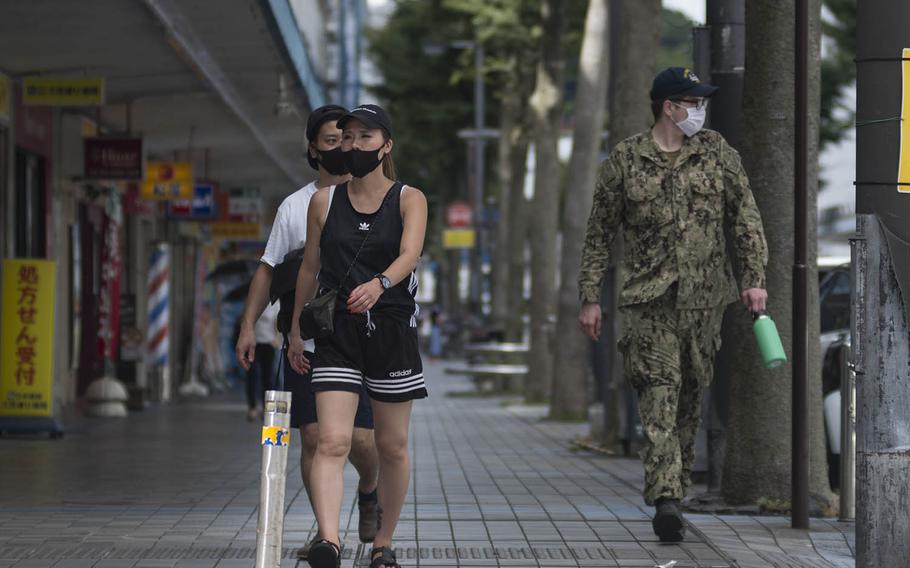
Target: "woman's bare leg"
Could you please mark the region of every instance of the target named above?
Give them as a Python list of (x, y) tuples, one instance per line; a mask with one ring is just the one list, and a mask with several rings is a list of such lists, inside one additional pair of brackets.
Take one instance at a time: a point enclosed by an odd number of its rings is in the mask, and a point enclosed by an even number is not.
[(379, 456), (380, 469), (378, 494), (381, 517), (380, 527), (374, 542), (374, 547), (391, 546), (392, 540), (408, 490), (410, 478), (410, 462), (408, 450), (408, 432), (412, 405), (412, 401), (391, 403), (372, 400), (373, 405), (376, 445)]
[(318, 442), (310, 473), (311, 500), (315, 509), (320, 537), (340, 545), (339, 528), (339, 520), (343, 494), (343, 471), (350, 450), (354, 419), (359, 396), (355, 393), (340, 391), (316, 392), (317, 413), (319, 417)]

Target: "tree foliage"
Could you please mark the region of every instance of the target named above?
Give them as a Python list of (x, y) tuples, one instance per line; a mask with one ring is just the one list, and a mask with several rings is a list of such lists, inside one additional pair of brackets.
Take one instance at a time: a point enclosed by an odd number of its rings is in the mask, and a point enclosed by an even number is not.
[(844, 89), (856, 81), (854, 58), (856, 51), (855, 35), (856, 29), (856, 0), (822, 0), (825, 9), (822, 25), (822, 31), (824, 39), (823, 56), (821, 64), (821, 106), (820, 139), (822, 147), (830, 143), (837, 143), (852, 126), (855, 118), (855, 110), (844, 103), (843, 96)]

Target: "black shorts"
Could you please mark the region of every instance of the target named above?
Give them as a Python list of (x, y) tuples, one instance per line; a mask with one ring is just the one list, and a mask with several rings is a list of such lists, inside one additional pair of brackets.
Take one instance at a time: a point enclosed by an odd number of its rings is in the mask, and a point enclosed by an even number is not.
[(334, 332), (331, 336), (316, 340), (316, 361), (313, 367), (312, 387), (314, 391), (341, 391), (360, 392), (365, 384), (371, 398), (384, 402), (402, 402), (427, 396), (418, 344), (417, 329), (410, 326), (408, 321), (374, 314), (369, 320), (365, 315), (338, 313), (334, 321)]
[[(286, 355), (287, 351), (283, 350), (284, 362), (285, 390), (292, 392), (291, 411), (291, 428), (301, 428), (318, 422), (315, 398), (311, 385), (312, 370), (305, 375), (301, 375), (292, 368)], [(374, 429), (374, 424), (371, 403), (365, 388), (362, 388), (354, 423), (355, 428)], [(316, 356), (308, 351), (305, 355), (312, 365)]]

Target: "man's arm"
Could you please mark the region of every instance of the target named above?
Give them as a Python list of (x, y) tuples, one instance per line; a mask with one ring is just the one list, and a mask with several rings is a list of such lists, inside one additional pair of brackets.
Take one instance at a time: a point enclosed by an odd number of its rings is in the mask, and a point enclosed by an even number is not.
[(236, 348), (236, 354), (239, 364), (247, 371), (255, 358), (256, 339), (254, 330), (256, 322), (267, 306), (269, 298), (269, 290), (272, 278), (273, 268), (261, 261), (251, 281), (250, 287), (241, 318), (240, 331)]
[(580, 272), (578, 278), (579, 296), (583, 306), (578, 320), (586, 334), (596, 340), (600, 332), (600, 294), (603, 275), (608, 265), (610, 247), (620, 227), (623, 212), (622, 171), (616, 149), (608, 159), (601, 164), (598, 174), (592, 208), (585, 235)]
[(264, 311), (269, 299), (269, 291), (273, 275), (273, 266), (280, 262), (288, 251), (287, 218), (283, 205), (278, 209), (266, 247), (265, 252), (251, 282), (250, 287), (240, 322), (240, 330), (235, 351), (239, 364), (248, 371), (255, 358), (255, 324)]
[(725, 199), (726, 203), (726, 219), (731, 231), (733, 246), (740, 269), (740, 285), (744, 302), (752, 310), (764, 309), (767, 296), (765, 289), (765, 269), (768, 259), (768, 250), (765, 238), (761, 216), (754, 199), (749, 182), (737, 151), (724, 141), (721, 158), (724, 171)]

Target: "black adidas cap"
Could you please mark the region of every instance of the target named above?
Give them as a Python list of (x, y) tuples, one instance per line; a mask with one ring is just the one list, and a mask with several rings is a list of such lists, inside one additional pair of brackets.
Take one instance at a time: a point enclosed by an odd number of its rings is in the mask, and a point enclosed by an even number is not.
[(357, 119), (366, 125), (370, 128), (380, 128), (386, 131), (389, 137), (392, 137), (392, 123), (390, 118), (386, 111), (377, 105), (369, 104), (359, 106), (353, 109), (347, 114), (338, 120), (338, 126), (343, 129), (346, 123), (352, 119)]
[(672, 67), (660, 72), (653, 80), (650, 95), (652, 101), (659, 101), (665, 99), (682, 96), (699, 97), (711, 97), (718, 91), (718, 87), (701, 83), (698, 77), (688, 68)]

